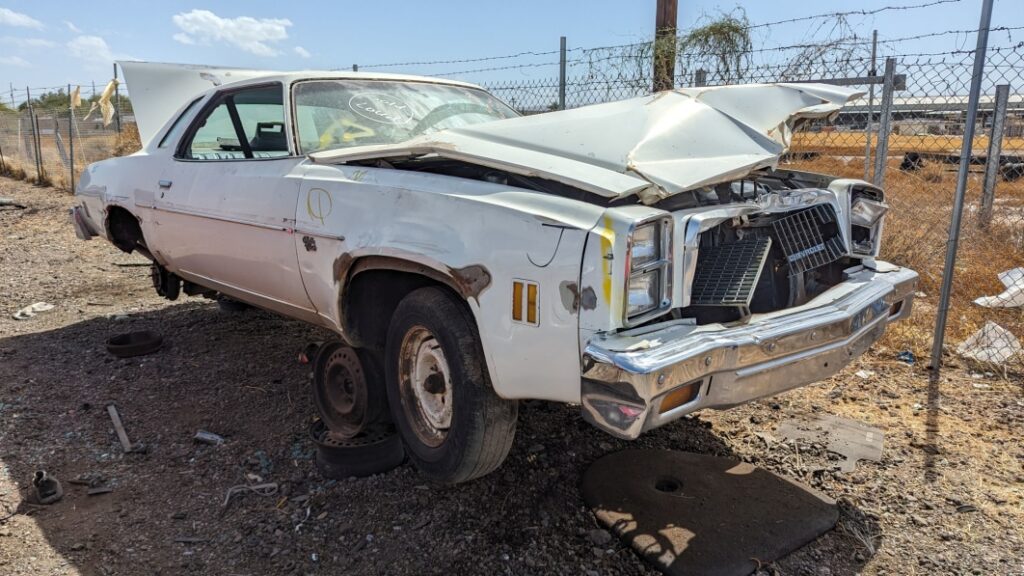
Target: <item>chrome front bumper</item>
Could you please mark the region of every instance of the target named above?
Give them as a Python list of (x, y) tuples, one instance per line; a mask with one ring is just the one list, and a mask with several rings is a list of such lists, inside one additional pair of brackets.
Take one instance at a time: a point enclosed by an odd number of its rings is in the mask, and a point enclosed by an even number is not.
[[(859, 266), (846, 271), (846, 279), (803, 306), (767, 314), (754, 315), (746, 324), (724, 326), (720, 324), (697, 326), (683, 320), (666, 322), (591, 340), (584, 349), (581, 405), (585, 420), (613, 435), (627, 440), (702, 408), (724, 409), (824, 379), (838, 372), (882, 335), (888, 323), (909, 315), (918, 278), (914, 271), (878, 261), (872, 269)], [(697, 387), (696, 396), (684, 404), (664, 410), (660, 407), (668, 394), (688, 384)]]

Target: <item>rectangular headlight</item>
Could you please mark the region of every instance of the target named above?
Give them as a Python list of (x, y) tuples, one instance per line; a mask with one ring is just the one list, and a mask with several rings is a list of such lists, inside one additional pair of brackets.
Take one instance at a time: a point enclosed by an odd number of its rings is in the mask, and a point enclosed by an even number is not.
[(658, 222), (652, 222), (635, 227), (631, 237), (630, 260), (630, 265), (631, 271), (639, 269), (646, 265), (661, 259), (660, 248), (661, 250), (661, 242)]
[(629, 281), (627, 299), (627, 316), (632, 317), (655, 309), (660, 306), (661, 290), (660, 268), (632, 276)]

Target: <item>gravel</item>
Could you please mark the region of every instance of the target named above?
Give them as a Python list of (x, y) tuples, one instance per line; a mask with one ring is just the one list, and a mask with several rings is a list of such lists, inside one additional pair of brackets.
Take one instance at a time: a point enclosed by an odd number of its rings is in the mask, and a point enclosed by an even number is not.
[[(1024, 414), (1020, 376), (973, 378), (964, 367), (951, 366), (935, 388), (922, 367), (896, 361), (897, 351), (881, 345), (838, 376), (820, 384), (726, 412), (705, 412), (652, 432), (630, 444), (610, 437), (581, 421), (577, 407), (524, 401), (516, 441), (506, 465), (483, 479), (458, 487), (431, 485), (408, 464), (373, 478), (327, 481), (316, 474), (306, 428), (313, 416), (307, 369), (295, 359), (308, 342), (326, 336), (321, 330), (256, 310), (226, 315), (212, 302), (195, 298), (166, 303), (153, 293), (143, 259), (121, 253), (103, 241), (76, 241), (65, 216), (72, 198), (56, 190), (0, 179), (0, 196), (10, 196), (28, 208), (0, 210), (0, 519), (0, 574), (654, 574), (653, 570), (598, 525), (578, 494), (582, 471), (601, 455), (627, 447), (675, 449), (735, 457), (812, 486), (838, 500), (842, 514), (837, 529), (761, 572), (789, 574), (910, 573), (1023, 573), (1024, 449), (1019, 440)], [(775, 428), (783, 421), (828, 413), (858, 420), (887, 431), (882, 462), (861, 462), (853, 473), (839, 473), (839, 457), (820, 444), (780, 440)], [(104, 350), (110, 335), (143, 328), (162, 332), (166, 345), (154, 355), (118, 360)], [(29, 504), (31, 474), (44, 467), (66, 486), (63, 500), (46, 508)], [(148, 453), (123, 454), (105, 408), (115, 403), (131, 441), (145, 443)], [(239, 493), (222, 506), (229, 487), (260, 482), (279, 484), (277, 494)], [(38, 301), (56, 305), (24, 322), (11, 319), (13, 312)], [(88, 487), (67, 480), (102, 476), (109, 493), (87, 497)], [(206, 445), (192, 441), (199, 429), (224, 437), (223, 445)]]

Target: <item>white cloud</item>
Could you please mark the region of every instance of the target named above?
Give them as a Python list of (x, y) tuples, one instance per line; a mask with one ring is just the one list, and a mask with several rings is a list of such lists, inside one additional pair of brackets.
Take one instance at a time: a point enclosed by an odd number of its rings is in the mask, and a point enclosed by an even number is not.
[(182, 31), (173, 35), (173, 39), (183, 44), (222, 42), (259, 56), (277, 56), (280, 52), (270, 44), (288, 39), (287, 28), (293, 25), (289, 19), (256, 18), (245, 16), (234, 18), (223, 18), (207, 10), (195, 9), (189, 12), (176, 14), (172, 18), (172, 22)]
[(41, 29), (44, 27), (41, 22), (25, 14), (14, 11), (6, 8), (0, 7), (0, 25)]
[(302, 46), (296, 46), (292, 49), (297, 55), (303, 58), (311, 58), (311, 53)]
[(65, 20), (63, 22), (68, 29), (72, 32), (77, 34), (81, 34), (82, 30), (75, 25), (75, 24), (70, 21)]
[(19, 67), (26, 68), (31, 66), (29, 62), (22, 58), (17, 56), (0, 56), (0, 66), (6, 66)]
[(0, 39), (3, 44), (13, 45), (20, 48), (51, 48), (57, 45), (55, 42), (40, 38), (22, 38), (6, 36)]
[(74, 57), (84, 61), (87, 64), (97, 66), (109, 66), (114, 62), (115, 56), (103, 38), (98, 36), (83, 35), (75, 38), (67, 43), (68, 52)]

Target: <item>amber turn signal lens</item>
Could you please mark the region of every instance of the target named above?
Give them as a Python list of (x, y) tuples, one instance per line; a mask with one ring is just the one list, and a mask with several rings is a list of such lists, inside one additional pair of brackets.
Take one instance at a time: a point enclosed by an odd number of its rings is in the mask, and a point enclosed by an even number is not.
[(666, 394), (660, 403), (659, 414), (665, 413), (673, 409), (686, 404), (695, 399), (699, 393), (702, 381), (696, 381), (679, 387)]

